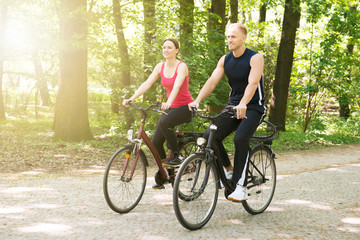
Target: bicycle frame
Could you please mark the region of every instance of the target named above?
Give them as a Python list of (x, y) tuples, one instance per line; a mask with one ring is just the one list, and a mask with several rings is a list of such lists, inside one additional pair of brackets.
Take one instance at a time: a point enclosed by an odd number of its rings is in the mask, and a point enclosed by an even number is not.
[[(149, 149), (152, 154), (159, 169), (161, 175), (163, 179), (167, 179), (167, 174), (163, 166), (162, 165), (161, 159), (155, 147), (152, 143), (152, 142), (144, 130), (146, 115), (145, 111), (141, 110), (142, 117), (142, 121), (139, 130), (137, 137), (137, 140), (140, 140), (136, 142), (136, 139), (131, 141), (135, 145), (136, 149), (136, 155), (135, 159), (134, 164), (132, 167), (132, 171), (130, 177), (131, 179), (133, 176), (140, 152), (142, 140)], [(123, 174), (125, 174), (125, 171), (127, 167), (127, 163), (125, 163), (124, 171)]]
[[(225, 188), (231, 191), (235, 191), (235, 186), (230, 185), (227, 180), (225, 176), (225, 172), (223, 168), (222, 169), (223, 164), (219, 158), (216, 158), (214, 162), (212, 158), (213, 154), (214, 156), (214, 151), (212, 147), (212, 143), (214, 136), (214, 134), (217, 129), (217, 127), (214, 122), (217, 117), (221, 115), (221, 113), (214, 117), (208, 117), (202, 116), (198, 113), (196, 109), (194, 109), (195, 111), (200, 117), (205, 118), (211, 120), (210, 128), (210, 132), (207, 143), (205, 148), (206, 160), (206, 161), (213, 161), (217, 170), (219, 178), (222, 182)], [(256, 167), (252, 161), (249, 161), (248, 164), (251, 164), (253, 167), (259, 174), (262, 178), (262, 181), (257, 184), (254, 184), (250, 186), (247, 188), (251, 188), (256, 186), (261, 183), (265, 182), (266, 180), (264, 176), (260, 170)], [(209, 170), (207, 168), (206, 175), (210, 174), (209, 173)]]

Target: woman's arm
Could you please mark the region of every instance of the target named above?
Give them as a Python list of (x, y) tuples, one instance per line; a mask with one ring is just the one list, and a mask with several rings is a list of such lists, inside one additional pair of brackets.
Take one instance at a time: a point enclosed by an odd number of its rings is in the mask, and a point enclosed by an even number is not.
[(129, 100), (133, 101), (138, 97), (142, 95), (147, 91), (150, 89), (150, 88), (158, 78), (160, 75), (160, 74), (162, 63), (158, 63), (151, 74), (146, 81), (141, 84), (140, 86), (135, 92), (129, 99), (125, 99), (123, 100), (123, 104), (124, 106), (128, 106), (127, 103)]

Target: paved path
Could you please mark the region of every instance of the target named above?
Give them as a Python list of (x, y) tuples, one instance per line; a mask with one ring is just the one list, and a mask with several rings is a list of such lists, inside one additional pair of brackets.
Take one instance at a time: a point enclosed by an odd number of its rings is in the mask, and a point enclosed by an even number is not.
[[(205, 227), (197, 231), (190, 231), (182, 227), (178, 222), (173, 211), (172, 202), (172, 189), (169, 185), (165, 190), (152, 190), (153, 177), (149, 177), (145, 193), (139, 205), (130, 213), (123, 215), (116, 214), (107, 206), (102, 193), (102, 168), (68, 174), (50, 174), (31, 172), (12, 174), (0, 174), (0, 239), (140, 239), (147, 240), (188, 239), (324, 239), (360, 239), (360, 144), (345, 147), (278, 155), (277, 163), (278, 175), (277, 187), (273, 201), (267, 211), (262, 214), (254, 216), (248, 214), (241, 205), (227, 201), (221, 193), (214, 216)], [(149, 176), (153, 175), (153, 170), (149, 170)]]

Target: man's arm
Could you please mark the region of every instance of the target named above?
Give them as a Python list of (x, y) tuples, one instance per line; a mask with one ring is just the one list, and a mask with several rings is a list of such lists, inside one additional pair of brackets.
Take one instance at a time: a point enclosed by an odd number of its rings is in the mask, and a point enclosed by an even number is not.
[(217, 66), (210, 77), (206, 82), (200, 91), (195, 101), (189, 104), (189, 109), (194, 106), (198, 108), (201, 101), (203, 100), (211, 94), (215, 88), (222, 78), (225, 72), (224, 68), (224, 64), (225, 56), (226, 55), (222, 56), (218, 62)]
[(264, 59), (262, 55), (260, 54), (256, 54), (251, 58), (250, 63), (251, 69), (249, 74), (248, 83), (243, 96), (239, 104), (235, 107), (237, 110), (237, 117), (238, 119), (242, 119), (246, 117), (246, 113), (247, 105), (253, 97), (260, 81), (261, 77), (263, 73), (264, 63)]

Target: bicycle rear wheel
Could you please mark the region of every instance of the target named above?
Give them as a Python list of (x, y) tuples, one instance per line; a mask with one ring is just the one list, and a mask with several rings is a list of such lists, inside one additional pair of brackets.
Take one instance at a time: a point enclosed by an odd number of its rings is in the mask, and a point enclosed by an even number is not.
[(179, 156), (183, 158), (184, 160), (189, 156), (194, 153), (195, 153), (197, 147), (195, 139), (188, 139), (181, 147), (179, 152)]
[(194, 230), (202, 228), (210, 219), (215, 209), (218, 196), (219, 183), (216, 169), (213, 163), (206, 163), (204, 154), (198, 153), (200, 154), (193, 154), (183, 162), (175, 179), (173, 194), (173, 204), (176, 216), (180, 223), (186, 228), (190, 230)]
[[(197, 146), (194, 138), (189, 138), (182, 142), (180, 146), (179, 156), (184, 160), (192, 154), (195, 153)], [(168, 171), (169, 176), (171, 185), (173, 186), (176, 174), (177, 174), (178, 168), (169, 168)]]
[(247, 186), (249, 190), (248, 192), (249, 196), (248, 200), (241, 202), (246, 211), (253, 215), (258, 214), (264, 212), (269, 205), (272, 200), (274, 193), (276, 185), (276, 168), (274, 159), (274, 155), (270, 149), (263, 145), (259, 145), (251, 150), (248, 171), (248, 181)]
[[(133, 152), (134, 146), (127, 146), (116, 151), (107, 164), (103, 181), (103, 185), (104, 195), (107, 203), (112, 210), (118, 213), (126, 213), (132, 210), (139, 202), (144, 192), (146, 184), (147, 174), (147, 168), (146, 170), (147, 162), (144, 154), (140, 149), (138, 160), (136, 166), (134, 167), (134, 163), (136, 156)], [(134, 173), (132, 177), (130, 177), (133, 166), (134, 168)]]

